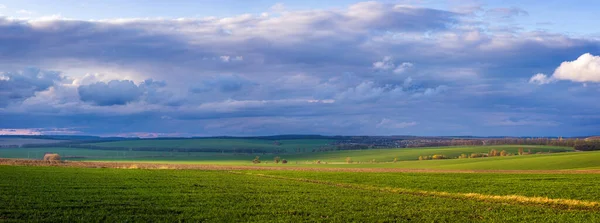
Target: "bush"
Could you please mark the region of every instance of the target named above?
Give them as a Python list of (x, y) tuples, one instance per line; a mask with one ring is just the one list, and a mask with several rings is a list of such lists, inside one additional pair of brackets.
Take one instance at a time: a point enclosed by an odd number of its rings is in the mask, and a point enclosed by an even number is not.
[(470, 155), (470, 158), (477, 158), (486, 157), (486, 154), (474, 153)]
[(492, 157), (497, 156), (499, 155), (498, 151), (496, 149), (492, 149), (488, 154), (488, 156)]
[(262, 162), (259, 160), (259, 156), (256, 156), (252, 161), (252, 163), (257, 164)]
[(430, 160), (433, 158), (430, 156), (419, 156), (419, 160)]
[(284, 159), (280, 162), (282, 162), (282, 164), (287, 164), (288, 162), (288, 161)]
[(503, 149), (500, 153), (500, 156), (508, 156), (508, 152), (504, 150)]
[(274, 157), (274, 161), (276, 165), (277, 164), (280, 162), (281, 158), (279, 156), (275, 156), (277, 157)]
[(446, 159), (448, 158), (444, 155), (440, 155), (436, 154), (437, 155), (434, 155), (430, 158), (433, 159)]
[(468, 158), (468, 155), (466, 154), (462, 154), (458, 157), (461, 159)]
[(398, 159), (396, 156), (393, 161), (393, 163), (395, 163), (399, 160)]
[(53, 153), (48, 153), (44, 155), (43, 160), (46, 161), (57, 162), (61, 160), (61, 158), (59, 154)]
[(353, 162), (351, 158), (350, 157), (346, 157), (345, 161), (347, 162), (345, 163), (351, 164)]

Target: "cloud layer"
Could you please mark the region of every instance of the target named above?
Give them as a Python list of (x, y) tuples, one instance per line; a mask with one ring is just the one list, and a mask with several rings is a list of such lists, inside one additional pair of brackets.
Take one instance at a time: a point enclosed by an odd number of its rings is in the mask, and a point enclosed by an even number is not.
[(118, 135), (140, 133), (151, 135), (198, 135), (345, 134), (489, 135), (599, 135), (600, 120), (594, 115), (600, 106), (589, 102), (599, 97), (598, 85), (591, 85), (600, 81), (600, 58), (587, 52), (598, 52), (600, 44), (597, 40), (535, 30), (528, 30), (516, 24), (507, 27), (505, 21), (518, 16), (534, 16), (519, 8), (480, 9), (485, 13), (474, 13), (468, 10), (439, 10), (410, 5), (365, 2), (338, 9), (290, 10), (280, 7), (270, 13), (217, 17), (168, 19), (139, 18), (88, 21), (55, 17), (32, 19), (0, 18), (0, 55), (0, 128), (21, 131), (41, 129), (66, 129), (83, 134)]

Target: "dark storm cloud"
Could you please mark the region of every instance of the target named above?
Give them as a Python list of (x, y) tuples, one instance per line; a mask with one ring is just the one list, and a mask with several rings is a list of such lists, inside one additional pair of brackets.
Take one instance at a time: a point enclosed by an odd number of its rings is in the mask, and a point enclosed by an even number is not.
[(0, 72), (0, 107), (6, 106), (10, 103), (17, 103), (22, 101), (35, 95), (35, 93), (47, 90), (63, 79), (61, 76), (60, 72), (52, 71), (43, 71), (37, 68), (31, 68), (16, 72)]

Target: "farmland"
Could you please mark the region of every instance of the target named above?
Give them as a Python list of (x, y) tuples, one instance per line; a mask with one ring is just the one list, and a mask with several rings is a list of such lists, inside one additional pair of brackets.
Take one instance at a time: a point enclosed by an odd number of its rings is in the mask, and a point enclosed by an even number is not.
[(87, 145), (99, 147), (135, 149), (143, 148), (182, 149), (211, 149), (227, 151), (232, 151), (246, 149), (252, 149), (266, 151), (271, 151), (276, 150), (286, 152), (295, 152), (299, 149), (303, 149), (304, 152), (321, 147), (329, 146), (333, 140), (323, 139), (302, 139), (280, 140), (250, 139), (228, 138), (204, 138), (202, 139), (187, 139), (183, 140), (179, 139), (155, 139), (133, 140), (128, 140), (109, 142), (92, 143)]
[[(587, 222), (600, 220), (597, 192), (600, 188), (592, 183), (600, 180), (600, 175), (573, 174), (483, 174), (347, 173), (280, 171), (222, 171), (188, 170), (100, 169), (53, 167), (0, 166), (0, 204), (0, 219), (7, 221), (34, 221), (42, 219), (49, 221), (87, 222), (92, 221), (205, 221), (210, 222), (269, 221), (338, 221), (381, 222), (385, 221), (450, 222), (492, 221), (497, 222), (540, 221), (545, 222)], [(462, 192), (475, 192), (484, 195), (500, 195), (517, 194), (519, 199), (497, 199), (462, 196)], [(570, 181), (585, 189), (570, 188)], [(532, 199), (539, 196), (553, 198), (549, 200)]]
[[(278, 145), (268, 140), (237, 141), (225, 149), (235, 149), (250, 145), (262, 148), (272, 148), (273, 153), (231, 153), (131, 150), (121, 150), (123, 146), (142, 148), (169, 140), (162, 139), (89, 143), (102, 146), (87, 148), (67, 147), (0, 148), (0, 158), (40, 159), (46, 152), (60, 153), (66, 162), (0, 159), (0, 217), (0, 221), (15, 221), (86, 222), (99, 220), (108, 222), (187, 221), (220, 222), (289, 222), (312, 221), (339, 222), (469, 222), (478, 221), (501, 222), (579, 222), (600, 221), (600, 187), (596, 183), (600, 178), (600, 151), (576, 152), (569, 147), (530, 145), (459, 146), (447, 147), (401, 148), (309, 152), (295, 149), (302, 146), (307, 148), (322, 146), (331, 141), (282, 140)], [(209, 145), (208, 139), (177, 140), (160, 147), (183, 148), (208, 146), (214, 148), (222, 143), (218, 140)], [(486, 154), (492, 151), (503, 151), (513, 155), (475, 158), (456, 158), (462, 154)], [(418, 160), (419, 156), (443, 155), (451, 159), (431, 160)], [(274, 164), (275, 155), (287, 160), (287, 164)], [(255, 165), (251, 162), (258, 155), (261, 162)], [(280, 149), (288, 145), (284, 152)], [(520, 151), (527, 154), (517, 155)]]

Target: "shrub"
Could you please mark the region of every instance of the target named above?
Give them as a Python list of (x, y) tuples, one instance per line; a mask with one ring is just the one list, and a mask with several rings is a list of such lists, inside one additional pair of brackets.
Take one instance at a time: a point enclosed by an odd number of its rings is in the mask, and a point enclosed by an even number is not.
[(252, 163), (257, 164), (262, 162), (259, 160), (259, 156), (256, 156), (252, 161)]
[(59, 154), (53, 153), (48, 153), (44, 155), (43, 160), (46, 161), (57, 162), (61, 160), (61, 158)]
[(444, 155), (435, 154), (437, 155), (433, 155), (432, 158), (433, 159), (447, 159), (449, 158)]
[(524, 152), (523, 148), (519, 148), (518, 151), (518, 155), (523, 155), (524, 153)]
[(500, 153), (500, 156), (508, 156), (508, 152), (504, 150), (503, 149)]
[(398, 159), (396, 156), (393, 161), (393, 163), (395, 163), (399, 160)]
[(350, 157), (346, 157), (345, 161), (347, 162), (345, 163), (351, 164), (353, 162), (351, 158)]
[(461, 154), (459, 157), (459, 158), (464, 159), (464, 158), (468, 158), (468, 155), (466, 154)]
[(322, 161), (318, 160), (317, 159), (316, 164), (321, 164), (321, 162)]
[(499, 155), (498, 151), (496, 149), (492, 149), (488, 154), (488, 156), (492, 157), (497, 156)]
[(281, 158), (279, 156), (275, 156), (277, 157), (274, 157), (274, 161), (276, 165), (277, 164), (280, 162)]
[(484, 154), (478, 153), (474, 153), (470, 155), (470, 158), (477, 158), (486, 157), (486, 155)]
[(282, 162), (282, 164), (287, 164), (288, 162), (288, 161), (284, 159), (280, 162)]
[(432, 158), (432, 156), (419, 156), (419, 160), (431, 160)]

